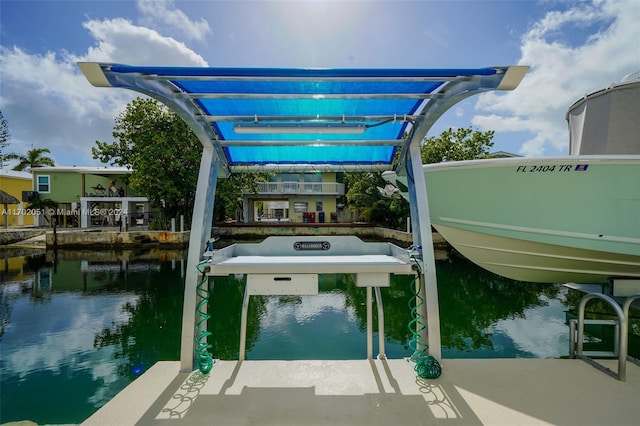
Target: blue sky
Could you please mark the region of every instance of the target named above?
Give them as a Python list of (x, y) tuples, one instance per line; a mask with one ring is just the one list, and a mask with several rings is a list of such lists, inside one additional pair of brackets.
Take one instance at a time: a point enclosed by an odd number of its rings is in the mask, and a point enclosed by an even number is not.
[(626, 75), (640, 70), (640, 1), (515, 1), (341, 1), (319, 0), (279, 1), (176, 1), (120, 0), (58, 1), (0, 0), (0, 109), (8, 123), (12, 142), (6, 151), (24, 154), (30, 147), (48, 147), (57, 165), (99, 165), (90, 155), (96, 140), (110, 141), (115, 118), (137, 94), (121, 89), (98, 89), (88, 84), (78, 69), (77, 61), (113, 62), (138, 65), (216, 66), (223, 67), (372, 67), (413, 68), (480, 67), (498, 65), (528, 65), (532, 67), (517, 90), (505, 93), (495, 92), (473, 97), (455, 106), (434, 125), (429, 135), (436, 135), (451, 126), (496, 131), (494, 149), (532, 156), (566, 155), (568, 151), (567, 108), (585, 94), (620, 81)]

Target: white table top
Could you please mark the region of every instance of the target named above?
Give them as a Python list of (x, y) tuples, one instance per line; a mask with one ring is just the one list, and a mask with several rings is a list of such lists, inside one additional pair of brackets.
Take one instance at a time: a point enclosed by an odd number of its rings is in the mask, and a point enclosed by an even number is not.
[(390, 255), (363, 255), (329, 256), (256, 256), (251, 255), (226, 258), (218, 262), (214, 258), (209, 275), (224, 275), (242, 273), (343, 273), (380, 272), (406, 274), (413, 273), (411, 264)]

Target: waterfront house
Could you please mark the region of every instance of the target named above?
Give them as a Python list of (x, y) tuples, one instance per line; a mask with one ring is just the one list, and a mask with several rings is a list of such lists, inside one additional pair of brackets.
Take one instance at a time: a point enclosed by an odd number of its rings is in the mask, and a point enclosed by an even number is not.
[[(39, 200), (49, 199), (57, 203), (58, 207), (54, 213), (60, 226), (85, 228), (100, 226), (118, 226), (124, 223), (128, 226), (141, 226), (148, 225), (149, 217), (149, 202), (147, 197), (131, 188), (128, 183), (131, 169), (123, 167), (37, 167), (32, 169), (33, 177), (33, 190)], [(47, 215), (41, 215), (35, 218), (39, 225), (46, 225), (49, 219)]]
[(267, 182), (257, 182), (257, 193), (243, 192), (243, 217), (245, 222), (272, 221), (281, 221), (295, 223), (324, 223), (337, 222), (341, 211), (345, 207), (338, 201), (345, 193), (345, 185), (336, 181), (337, 173), (333, 172), (317, 173), (279, 173), (270, 175)]
[(29, 196), (33, 186), (31, 173), (4, 169), (0, 169), (0, 190), (1, 190), (21, 201), (17, 204), (0, 205), (2, 219), (0, 219), (0, 225), (3, 227), (7, 226), (12, 227), (30, 225), (34, 225), (34, 215), (29, 212), (26, 208)]
[(490, 158), (506, 158), (521, 157), (520, 155), (504, 151), (494, 151), (496, 152), (491, 152), (489, 155)]

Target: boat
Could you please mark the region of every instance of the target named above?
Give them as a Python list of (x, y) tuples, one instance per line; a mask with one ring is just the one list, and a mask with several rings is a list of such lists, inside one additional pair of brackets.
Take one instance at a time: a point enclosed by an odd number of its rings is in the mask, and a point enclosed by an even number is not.
[(640, 156), (570, 156), (554, 158), (511, 158), (443, 163), (424, 166), (432, 225), (458, 252), (483, 268), (502, 276), (521, 281), (553, 283), (604, 283), (614, 277), (640, 277)]
[[(566, 115), (570, 128), (571, 155), (559, 157), (513, 157), (437, 163), (423, 166), (432, 226), (462, 255), (486, 270), (514, 280), (541, 283), (607, 283), (614, 279), (640, 279), (640, 122), (637, 118), (640, 107), (640, 72), (622, 82), (586, 96), (572, 105)], [(402, 188), (406, 178), (386, 171), (382, 177)]]
[(640, 121), (638, 117), (640, 110), (640, 71), (624, 76), (620, 83), (614, 84), (586, 95), (572, 104), (565, 115), (569, 128), (569, 155), (640, 155)]

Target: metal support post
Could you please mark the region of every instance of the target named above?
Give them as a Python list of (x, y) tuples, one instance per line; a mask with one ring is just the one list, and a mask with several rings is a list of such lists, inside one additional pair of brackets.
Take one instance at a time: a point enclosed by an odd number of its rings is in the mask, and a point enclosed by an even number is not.
[(180, 357), (180, 367), (182, 371), (192, 371), (194, 362), (195, 324), (195, 310), (197, 301), (196, 289), (198, 282), (198, 273), (196, 266), (202, 258), (206, 241), (210, 238), (213, 214), (214, 197), (219, 167), (219, 161), (212, 146), (205, 146), (202, 153), (191, 228), (186, 271)]
[(440, 323), (437, 282), (430, 216), (428, 204), (426, 184), (422, 164), (419, 144), (412, 143), (409, 149), (406, 167), (410, 202), (414, 245), (421, 247), (422, 254), (423, 268), (421, 279), (423, 284), (420, 295), (424, 301), (423, 307), (419, 312), (424, 322), (425, 318), (427, 326), (420, 337), (422, 341), (429, 343), (429, 354), (439, 361), (441, 360), (441, 346)]
[(374, 287), (376, 302), (378, 317), (379, 350), (378, 359), (386, 359), (385, 343), (384, 322), (384, 313), (380, 287)]
[(367, 359), (369, 360), (373, 359), (372, 329), (372, 287), (368, 286), (366, 288), (366, 307), (367, 329)]
[(250, 296), (250, 292), (245, 288), (242, 307), (241, 316), (240, 338), (239, 353), (239, 361), (241, 362), (245, 360), (247, 323), (248, 311), (249, 300)]

